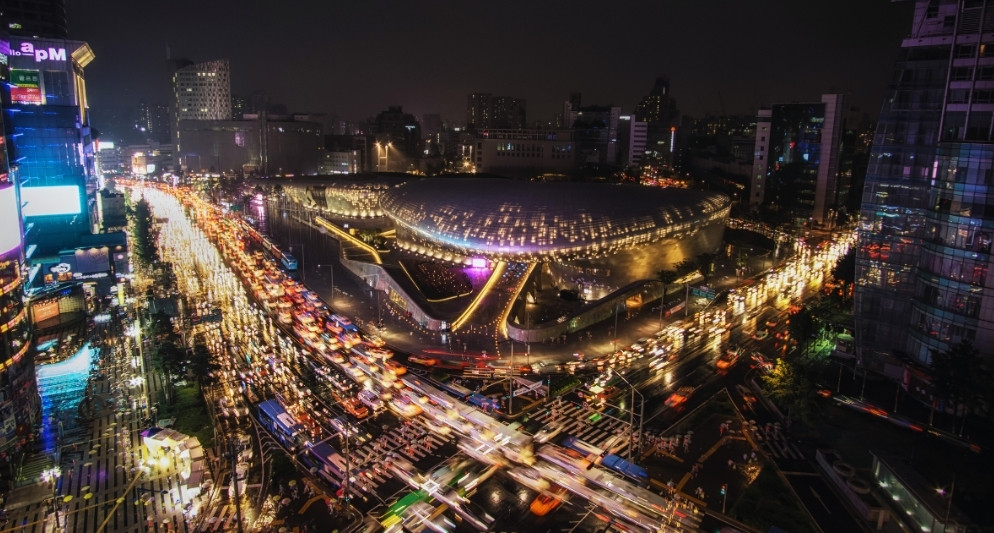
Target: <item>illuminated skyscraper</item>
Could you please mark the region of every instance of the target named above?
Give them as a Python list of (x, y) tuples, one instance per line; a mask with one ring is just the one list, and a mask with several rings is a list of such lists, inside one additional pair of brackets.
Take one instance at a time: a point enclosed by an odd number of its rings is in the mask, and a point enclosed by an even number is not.
[[(917, 0), (909, 37), (905, 38), (876, 130), (866, 178), (861, 211), (857, 257), (855, 299), (857, 353), (862, 365), (895, 378), (924, 376), (934, 356), (962, 340), (970, 341), (985, 357), (994, 354), (994, 279), (988, 277), (994, 231), (994, 196), (991, 191), (994, 161), (994, 57), (986, 48), (994, 44), (994, 1)], [(911, 383), (909, 389), (927, 391), (929, 387)]]
[(3, 115), (0, 113), (0, 453), (4, 454), (17, 449), (21, 438), (29, 434), (38, 420), (40, 409), (40, 400), (36, 383), (30, 330), (23, 298), (24, 253), (18, 191), (14, 178), (8, 168), (6, 145), (7, 138), (3, 128)]
[(784, 219), (800, 224), (813, 223), (831, 225), (837, 206), (837, 183), (842, 134), (844, 130), (844, 94), (824, 94), (820, 102), (780, 104), (759, 111), (755, 136), (755, 157), (748, 204), (757, 207), (762, 204), (775, 205), (784, 213)]
[(184, 158), (183, 138), (179, 126), (181, 120), (230, 120), (232, 116), (229, 65), (227, 60), (215, 60), (184, 66), (176, 70), (173, 76), (174, 105), (173, 130), (175, 136), (176, 156), (181, 162)]
[(228, 60), (216, 60), (191, 65), (178, 69), (173, 75), (176, 121), (185, 120), (231, 120), (230, 70)]
[(97, 189), (94, 177), (94, 157), (83, 69), (93, 60), (94, 54), (85, 42), (57, 39), (40, 39), (12, 37), (0, 45), (9, 52), (10, 74), (6, 85), (4, 114), (11, 140), (7, 147), (9, 159), (18, 167), (22, 215), (24, 219), (26, 255), (29, 260), (76, 246), (81, 235), (90, 232), (88, 195)]

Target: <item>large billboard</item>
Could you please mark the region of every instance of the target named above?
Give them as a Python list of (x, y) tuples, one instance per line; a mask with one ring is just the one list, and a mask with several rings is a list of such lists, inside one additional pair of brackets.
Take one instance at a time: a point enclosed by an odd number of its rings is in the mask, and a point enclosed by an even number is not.
[(51, 318), (59, 316), (60, 312), (58, 300), (54, 298), (32, 303), (31, 311), (34, 325), (38, 323)]
[(17, 206), (16, 191), (13, 184), (9, 183), (5, 184), (0, 184), (0, 254), (3, 254), (21, 246), (21, 241), (22, 237), (20, 229), (20, 221)]
[(39, 70), (23, 69), (10, 69), (10, 91), (12, 103), (19, 104), (34, 104), (39, 105), (44, 103)]
[(73, 185), (61, 185), (61, 186), (21, 187), (22, 212), (23, 216), (69, 215), (80, 214), (82, 211), (79, 186)]

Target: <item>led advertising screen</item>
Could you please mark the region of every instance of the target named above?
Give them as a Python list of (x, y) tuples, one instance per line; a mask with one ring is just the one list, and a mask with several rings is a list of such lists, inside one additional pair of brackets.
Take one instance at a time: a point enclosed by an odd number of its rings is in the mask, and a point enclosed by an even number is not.
[(13, 184), (8, 184), (5, 186), (0, 184), (0, 255), (21, 246), (21, 235), (17, 205), (16, 194)]
[(38, 323), (51, 318), (59, 316), (59, 305), (57, 299), (51, 299), (43, 301), (32, 303), (33, 322)]
[(78, 186), (70, 185), (62, 186), (21, 187), (22, 212), (23, 216), (72, 215), (81, 213), (80, 190)]
[(19, 104), (24, 104), (41, 105), (43, 102), (42, 93), (40, 88), (22, 87), (11, 87), (10, 90), (12, 103)]

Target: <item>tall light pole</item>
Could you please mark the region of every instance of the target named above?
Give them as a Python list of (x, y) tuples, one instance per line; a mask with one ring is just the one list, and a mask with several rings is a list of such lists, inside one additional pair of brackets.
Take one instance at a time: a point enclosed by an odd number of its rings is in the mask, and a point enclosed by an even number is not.
[(631, 390), (631, 403), (629, 407), (630, 419), (630, 431), (634, 433), (635, 430), (634, 419), (635, 395), (637, 394), (640, 398), (639, 417), (639, 423), (636, 442), (633, 444), (629, 442), (629, 460), (634, 461), (633, 456), (636, 452), (640, 457), (644, 416), (644, 397), (620, 372), (612, 374), (623, 381)]
[(53, 490), (52, 503), (54, 512), (55, 524), (54, 530), (58, 531), (61, 526), (58, 509), (61, 504), (57, 501), (58, 493), (58, 479), (62, 473), (58, 467), (53, 467), (43, 471), (41, 475), (43, 481), (50, 481), (53, 485)]
[(331, 279), (331, 302), (333, 307), (334, 305), (335, 288), (334, 279), (334, 264), (329, 264), (327, 265), (318, 265), (319, 268), (323, 266), (328, 266), (330, 271)]

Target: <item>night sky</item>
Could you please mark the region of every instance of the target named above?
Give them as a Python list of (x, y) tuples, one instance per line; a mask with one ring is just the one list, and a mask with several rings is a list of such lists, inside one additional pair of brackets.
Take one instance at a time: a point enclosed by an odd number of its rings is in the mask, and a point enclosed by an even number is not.
[(294, 112), (332, 112), (346, 119), (363, 120), (394, 104), (414, 114), (437, 113), (458, 125), (465, 121), (466, 96), (473, 91), (526, 98), (528, 120), (551, 119), (572, 90), (582, 92), (583, 104), (613, 104), (628, 112), (650, 90), (656, 77), (667, 74), (680, 111), (687, 115), (753, 113), (762, 104), (816, 100), (823, 92), (848, 92), (851, 104), (874, 117), (878, 113), (901, 39), (908, 34), (913, 3), (878, 0), (757, 0), (657, 0), (637, 2), (435, 0), (420, 2), (286, 0), (282, 1), (174, 0), (165, 3), (127, 0), (67, 0), (71, 38), (88, 41), (97, 58), (86, 70), (91, 106), (98, 118), (116, 107), (134, 106), (141, 100), (166, 103), (171, 99), (166, 53), (199, 61), (226, 58), (230, 60), (233, 94), (246, 96), (259, 89)]

